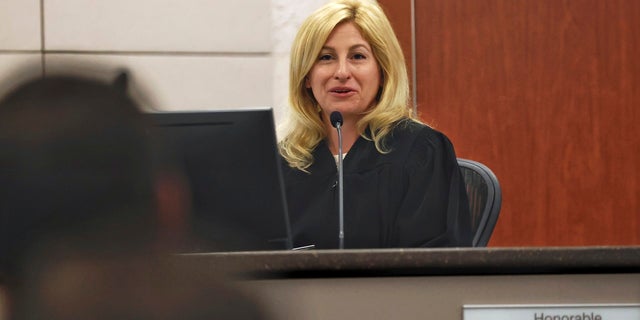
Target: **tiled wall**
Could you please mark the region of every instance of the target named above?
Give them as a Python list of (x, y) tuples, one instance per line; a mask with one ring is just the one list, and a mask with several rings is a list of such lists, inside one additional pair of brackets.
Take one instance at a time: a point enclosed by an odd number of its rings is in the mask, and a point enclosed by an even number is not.
[(80, 70), (111, 79), (121, 68), (131, 71), (133, 85), (145, 98), (145, 107), (168, 110), (238, 108), (256, 106), (273, 106), (279, 122), (286, 109), (289, 46), (302, 19), (327, 0), (120, 0), (98, 1), (76, 0), (0, 0), (0, 95), (19, 79), (36, 75)]

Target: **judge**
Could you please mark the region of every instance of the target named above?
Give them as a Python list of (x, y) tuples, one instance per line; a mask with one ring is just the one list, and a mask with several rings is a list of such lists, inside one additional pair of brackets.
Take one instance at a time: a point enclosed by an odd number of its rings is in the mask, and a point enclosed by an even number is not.
[[(315, 12), (304, 21), (294, 41), (291, 52), (289, 100), (291, 108), (288, 130), (280, 144), (294, 246), (299, 247), (312, 245), (317, 249), (339, 248), (339, 216), (338, 159), (342, 156), (344, 168), (344, 248), (439, 247), (470, 246), (472, 240), (468, 200), (452, 143), (445, 135), (420, 122), (412, 110), (410, 103), (408, 77), (402, 52), (392, 28), (382, 9), (374, 1), (358, 0), (338, 0), (327, 4)], [(338, 135), (329, 117), (336, 111), (342, 114), (342, 154), (339, 154)]]

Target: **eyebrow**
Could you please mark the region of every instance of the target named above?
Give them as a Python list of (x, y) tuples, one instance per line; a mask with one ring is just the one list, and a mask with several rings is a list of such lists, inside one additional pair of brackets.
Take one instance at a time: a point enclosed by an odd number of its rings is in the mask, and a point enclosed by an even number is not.
[[(350, 47), (349, 46), (349, 51), (351, 51), (355, 49), (362, 48), (370, 52), (372, 50), (369, 48), (364, 44), (356, 44)], [(335, 51), (335, 48), (327, 46), (323, 46), (322, 49), (323, 50), (328, 50)]]

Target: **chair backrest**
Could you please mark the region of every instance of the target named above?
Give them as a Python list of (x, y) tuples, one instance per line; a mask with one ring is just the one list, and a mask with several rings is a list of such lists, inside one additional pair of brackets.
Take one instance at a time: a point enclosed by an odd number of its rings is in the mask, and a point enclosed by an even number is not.
[(492, 171), (485, 165), (476, 161), (465, 159), (457, 158), (460, 169), (465, 181), (466, 189), (468, 195), (471, 214), (472, 229), (474, 233), (472, 245), (475, 247), (485, 247), (487, 244), (493, 231), (498, 218), (501, 207), (501, 190), (498, 179)]

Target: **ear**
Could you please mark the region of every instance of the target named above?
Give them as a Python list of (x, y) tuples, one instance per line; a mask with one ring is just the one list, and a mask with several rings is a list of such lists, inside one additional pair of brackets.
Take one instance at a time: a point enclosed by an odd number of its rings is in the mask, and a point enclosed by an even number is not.
[(120, 92), (126, 94), (128, 89), (129, 77), (128, 72), (125, 70), (121, 70), (117, 75), (112, 82), (113, 87)]
[(310, 81), (308, 77), (309, 76), (305, 77), (305, 86), (307, 89), (311, 89), (311, 86)]

